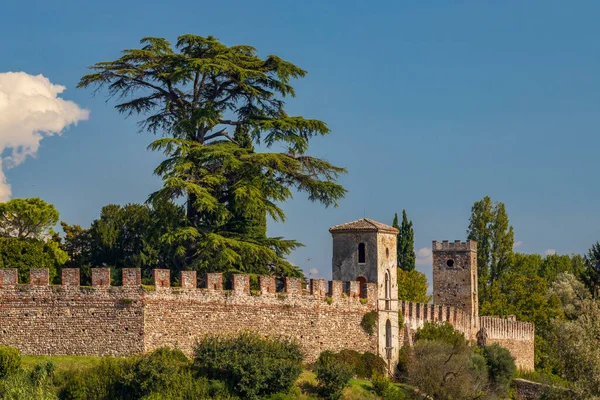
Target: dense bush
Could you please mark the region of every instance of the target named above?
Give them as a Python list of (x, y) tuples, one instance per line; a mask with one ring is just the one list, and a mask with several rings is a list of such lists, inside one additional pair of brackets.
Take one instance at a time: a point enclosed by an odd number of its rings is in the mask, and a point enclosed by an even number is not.
[(21, 358), (20, 353), (17, 349), (9, 347), (0, 347), (0, 377), (4, 377), (15, 372), (20, 368), (21, 362)]
[(509, 388), (511, 382), (515, 374), (516, 370), (514, 359), (508, 350), (496, 344), (484, 347), (483, 356), (485, 357), (490, 383), (494, 389), (499, 394), (506, 394)]
[(416, 332), (415, 339), (417, 341), (421, 340), (438, 341), (444, 342), (455, 347), (461, 347), (466, 346), (466, 341), (463, 334), (455, 330), (451, 324), (446, 322), (442, 324), (429, 322), (426, 322), (423, 327)]
[(237, 337), (207, 337), (197, 344), (194, 351), (193, 369), (200, 375), (210, 379), (216, 379), (225, 381), (233, 392), (244, 398), (255, 398), (281, 392), (287, 392), (292, 387), (302, 371), (302, 355), (299, 345), (286, 339), (276, 339), (264, 338), (251, 333), (243, 333)]
[(319, 390), (322, 396), (327, 399), (334, 400), (341, 398), (343, 389), (348, 386), (354, 372), (351, 366), (343, 362), (339, 362), (333, 353), (325, 350), (319, 357), (315, 363), (313, 369), (317, 377), (319, 384)]
[(354, 350), (345, 349), (337, 353), (330, 353), (336, 360), (336, 361), (347, 364), (352, 367), (353, 373), (356, 377), (368, 379), (376, 373), (383, 374), (386, 372), (386, 362), (380, 357), (370, 352), (361, 353)]
[(372, 377), (371, 380), (374, 392), (379, 396), (383, 396), (389, 391), (390, 385), (390, 381), (388, 377), (384, 375), (375, 373)]

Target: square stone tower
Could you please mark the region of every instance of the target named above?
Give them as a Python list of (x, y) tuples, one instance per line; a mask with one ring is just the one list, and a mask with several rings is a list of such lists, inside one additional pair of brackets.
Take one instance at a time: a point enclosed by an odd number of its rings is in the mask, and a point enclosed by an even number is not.
[(397, 267), (397, 256), (396, 249), (398, 229), (367, 218), (359, 220), (335, 226), (329, 230), (333, 238), (333, 249), (332, 274), (333, 280), (350, 281), (360, 281), (361, 295), (364, 295), (364, 283), (376, 283), (378, 290), (378, 354), (387, 361), (391, 371), (398, 363), (399, 345)]
[(443, 241), (433, 241), (432, 247), (433, 259), (433, 284), (434, 304), (439, 305), (453, 306), (463, 310), (471, 315), (471, 325), (473, 329), (477, 329), (479, 319), (478, 308), (478, 299), (477, 250), (477, 242), (470, 240), (465, 242), (457, 241), (453, 242)]

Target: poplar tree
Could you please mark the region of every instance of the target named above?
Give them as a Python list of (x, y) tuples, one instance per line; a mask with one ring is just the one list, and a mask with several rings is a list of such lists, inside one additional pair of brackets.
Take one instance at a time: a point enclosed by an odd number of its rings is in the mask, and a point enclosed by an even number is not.
[[(205, 37), (188, 34), (179, 37), (174, 47), (166, 39), (150, 37), (141, 39), (142, 48), (125, 50), (118, 60), (97, 63), (90, 67), (93, 72), (80, 78), (79, 87), (108, 88), (108, 96), (118, 99), (117, 110), (126, 115), (143, 115), (139, 130), (162, 135), (148, 147), (153, 150), (162, 151), (167, 157), (154, 171), (163, 178), (163, 188), (149, 196), (150, 200), (185, 201), (186, 221), (180, 228), (164, 237), (164, 241), (173, 246), (185, 257), (189, 266), (200, 271), (235, 271), (255, 273), (275, 272), (300, 276), (302, 272), (284, 259), (300, 242), (266, 235), (266, 215), (278, 222), (286, 220), (280, 204), (291, 198), (294, 191), (307, 193), (309, 199), (334, 207), (347, 191), (336, 181), (344, 169), (307, 154), (310, 139), (328, 134), (330, 130), (323, 121), (287, 114), (284, 99), (296, 96), (291, 81), (306, 76), (306, 71), (274, 54), (260, 58), (255, 48), (247, 45), (226, 46), (211, 36)], [(260, 145), (267, 151), (256, 151), (253, 145)]]
[(469, 240), (477, 241), (478, 287), (480, 304), (489, 298), (489, 287), (496, 281), (512, 266), (514, 259), (513, 247), (514, 243), (514, 234), (513, 227), (509, 224), (509, 220), (504, 203), (498, 202), (493, 202), (489, 196), (485, 196), (482, 200), (475, 202), (472, 208), (467, 234)]

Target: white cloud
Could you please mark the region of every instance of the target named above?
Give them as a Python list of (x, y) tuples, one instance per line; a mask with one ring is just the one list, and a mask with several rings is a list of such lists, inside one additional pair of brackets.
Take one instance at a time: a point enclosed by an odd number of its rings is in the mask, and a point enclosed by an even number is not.
[(554, 249), (547, 249), (547, 251), (546, 249), (544, 253), (547, 257), (549, 255), (553, 255), (557, 253), (558, 252)]
[(427, 247), (426, 247), (419, 249), (415, 249), (416, 255), (416, 265), (425, 266), (431, 266), (432, 264), (432, 252), (431, 248)]
[(315, 268), (311, 268), (309, 271), (310, 274), (313, 275), (317, 275), (319, 274), (319, 270)]
[(0, 73), (0, 201), (5, 201), (10, 198), (11, 188), (7, 181), (4, 171), (20, 164), (29, 156), (36, 156), (42, 138), (57, 135), (61, 135), (65, 128), (82, 120), (87, 120), (89, 116), (89, 111), (82, 109), (74, 102), (64, 100), (58, 96), (66, 87), (54, 84), (42, 75), (33, 76), (23, 72)]
[(523, 241), (516, 241), (515, 243), (514, 241), (513, 248), (517, 248), (523, 245)]

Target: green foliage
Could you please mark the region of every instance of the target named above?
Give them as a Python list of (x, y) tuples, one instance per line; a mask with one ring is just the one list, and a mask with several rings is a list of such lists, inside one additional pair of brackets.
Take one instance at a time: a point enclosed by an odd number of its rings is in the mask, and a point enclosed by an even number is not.
[(338, 362), (346, 364), (352, 367), (354, 375), (360, 378), (368, 379), (375, 374), (383, 374), (386, 370), (386, 363), (382, 358), (375, 354), (368, 352), (361, 353), (357, 351), (348, 349), (344, 349), (337, 353), (330, 353)]
[(596, 242), (589, 250), (585, 257), (585, 265), (583, 273), (582, 272), (584, 282), (594, 297), (595, 298), (600, 298), (600, 242)]
[(487, 380), (485, 368), (485, 361), (482, 356), (474, 355), (468, 346), (456, 346), (440, 340), (418, 340), (414, 346), (411, 361), (408, 365), (407, 383), (418, 388), (420, 392), (434, 399), (469, 399), (484, 398), (487, 387)]
[(384, 396), (389, 390), (391, 383), (388, 377), (382, 374), (376, 374), (378, 373), (372, 375), (371, 381), (373, 388), (374, 392), (379, 396)]
[(402, 222), (400, 226), (398, 223), (398, 216), (396, 212), (392, 226), (398, 229), (399, 231), (397, 243), (397, 258), (398, 266), (401, 270), (408, 271), (412, 271), (415, 269), (416, 257), (414, 250), (414, 233), (412, 220), (409, 222), (405, 209), (402, 213)]
[(377, 311), (371, 311), (363, 315), (361, 322), (361, 326), (362, 328), (368, 335), (372, 336), (374, 334), (375, 326), (376, 328), (378, 314)]
[(454, 347), (459, 348), (466, 347), (467, 344), (464, 335), (455, 329), (451, 324), (446, 322), (441, 324), (440, 323), (427, 322), (415, 333), (415, 341), (437, 341), (446, 343)]
[(0, 267), (5, 268), (14, 268), (18, 269), (19, 279), (21, 283), (29, 282), (29, 270), (32, 268), (48, 268), (51, 281), (57, 274), (57, 270), (63, 265), (68, 255), (58, 248), (58, 244), (51, 240), (45, 242), (37, 239), (27, 239), (11, 237), (0, 237)]
[(468, 239), (477, 241), (478, 287), (480, 305), (489, 298), (489, 285), (499, 279), (513, 263), (513, 254), (514, 236), (513, 227), (509, 225), (509, 221), (504, 204), (500, 202), (494, 202), (486, 195), (482, 200), (475, 202), (472, 208), (469, 224), (467, 231)]
[(326, 350), (325, 352), (321, 353), (314, 365), (313, 369), (317, 377), (319, 384), (320, 393), (325, 399), (336, 400), (341, 398), (343, 389), (348, 386), (353, 375), (353, 370), (351, 366), (342, 362), (338, 362), (334, 354)]
[(56, 390), (50, 378), (47, 374), (43, 377), (34, 377), (33, 374), (24, 370), (20, 370), (12, 374), (8, 375), (0, 380), (0, 398), (4, 399), (19, 400), (29, 400), (33, 399), (40, 400), (53, 400), (57, 399)]
[(27, 199), (16, 198), (4, 203), (0, 203), (0, 237), (11, 237), (42, 240), (52, 235), (52, 227), (58, 222), (59, 214), (53, 205), (46, 202), (38, 198), (25, 198)]
[(563, 306), (563, 310), (567, 310), (569, 320), (553, 320), (552, 331), (555, 339), (552, 343), (551, 350), (557, 362), (560, 375), (572, 383), (572, 388), (579, 397), (588, 399), (600, 397), (600, 349), (598, 345), (598, 337), (600, 337), (600, 303), (595, 299), (588, 297), (579, 297), (578, 293), (582, 292), (581, 288), (576, 280), (570, 279), (572, 288), (568, 288), (568, 281), (563, 277), (563, 283), (552, 288), (561, 299)]
[(413, 270), (406, 271), (402, 269), (397, 269), (398, 293), (398, 299), (418, 303), (429, 303), (433, 297), (427, 294), (428, 287), (427, 278), (425, 274), (413, 269)]
[(0, 377), (4, 377), (10, 374), (14, 373), (20, 368), (21, 364), (21, 356), (19, 350), (15, 348), (9, 347), (0, 347)]
[(508, 350), (496, 344), (492, 344), (492, 345), (484, 347), (483, 354), (487, 367), (488, 375), (493, 388), (497, 393), (505, 395), (508, 391), (511, 382), (515, 374), (516, 370), (514, 359)]
[(194, 350), (193, 368), (197, 373), (210, 379), (217, 379), (226, 381), (230, 389), (238, 395), (247, 398), (254, 398), (280, 392), (288, 392), (302, 371), (302, 355), (298, 344), (285, 339), (278, 339), (264, 338), (251, 333), (245, 332), (236, 337), (207, 337), (197, 344)]
[[(284, 98), (296, 95), (290, 81), (305, 76), (306, 71), (274, 55), (261, 59), (254, 48), (246, 45), (226, 46), (213, 37), (181, 35), (173, 47), (166, 39), (149, 37), (142, 39), (142, 48), (125, 50), (118, 60), (94, 64), (91, 73), (81, 78), (78, 87), (108, 87), (109, 96), (125, 100), (115, 108), (126, 115), (143, 115), (147, 118), (140, 123), (141, 130), (162, 134), (163, 138), (154, 141), (149, 149), (162, 151), (168, 157), (154, 170), (163, 180), (163, 188), (150, 196), (152, 200), (162, 200), (176, 203), (181, 197), (185, 199), (185, 222), (174, 231), (166, 233), (161, 239), (185, 259), (186, 266), (197, 271), (269, 273), (302, 276), (301, 270), (286, 261), (284, 257), (301, 244), (295, 241), (266, 237), (266, 216), (282, 222), (286, 216), (279, 204), (292, 197), (294, 191), (305, 192), (310, 200), (333, 206), (347, 191), (336, 181), (344, 169), (306, 154), (312, 138), (328, 134), (329, 130), (324, 122), (286, 114)], [(283, 152), (256, 152), (253, 144), (261, 144), (267, 149), (277, 146), (283, 147)]]

